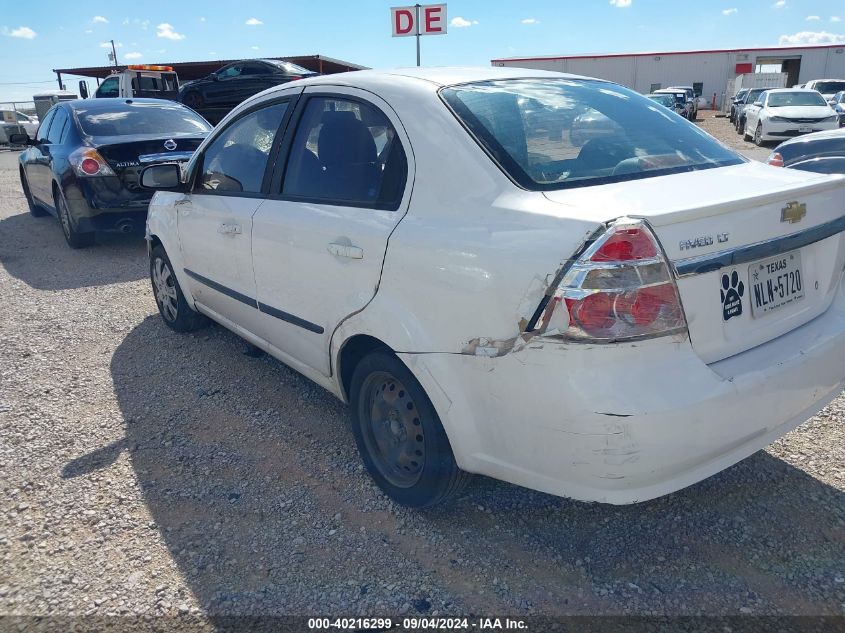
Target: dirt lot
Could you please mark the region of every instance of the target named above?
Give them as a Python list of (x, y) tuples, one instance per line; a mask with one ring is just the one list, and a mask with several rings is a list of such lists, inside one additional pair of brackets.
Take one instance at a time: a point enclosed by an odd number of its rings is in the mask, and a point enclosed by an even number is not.
[(385, 499), (363, 473), (348, 426), (346, 408), (324, 391), (272, 359), (249, 357), (241, 340), (217, 326), (183, 337), (168, 330), (158, 317), (149, 287), (143, 240), (119, 238), (85, 251), (67, 249), (55, 218), (33, 218), (26, 212), (13, 153), (0, 153), (0, 487), (0, 614), (76, 615), (85, 614), (364, 614), (845, 614), (845, 399), (841, 398), (780, 442), (710, 480), (662, 499), (624, 508), (573, 502), (479, 477), (453, 504), (425, 512), (404, 510)]

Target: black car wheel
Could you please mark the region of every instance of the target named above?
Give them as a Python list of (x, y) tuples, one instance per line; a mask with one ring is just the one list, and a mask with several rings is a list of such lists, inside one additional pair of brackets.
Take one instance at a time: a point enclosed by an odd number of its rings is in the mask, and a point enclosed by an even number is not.
[(208, 324), (208, 319), (203, 315), (195, 311), (188, 303), (174, 274), (172, 265), (163, 247), (157, 244), (150, 253), (150, 277), (157, 306), (161, 315), (167, 326), (176, 331), (182, 333), (194, 331)]
[(42, 217), (48, 215), (48, 211), (35, 202), (34, 198), (32, 196), (24, 170), (20, 167), (20, 178), (21, 184), (28, 207), (29, 213), (35, 217)]
[(403, 506), (424, 507), (438, 504), (459, 493), (471, 476), (458, 468), (448, 439), (437, 414), (422, 387), (404, 364), (395, 355), (379, 350), (363, 358), (356, 367), (351, 380), (350, 395), (352, 414), (352, 429), (366, 468), (379, 487), (392, 499)]
[(64, 195), (57, 186), (54, 190), (54, 200), (55, 206), (65, 239), (69, 246), (74, 249), (78, 249), (88, 247), (94, 244), (96, 236), (94, 232), (81, 232), (77, 230), (74, 220), (71, 215), (66, 201)]
[(184, 104), (192, 109), (196, 110), (204, 106), (204, 101), (202, 97), (198, 92), (192, 91), (185, 94), (182, 101)]

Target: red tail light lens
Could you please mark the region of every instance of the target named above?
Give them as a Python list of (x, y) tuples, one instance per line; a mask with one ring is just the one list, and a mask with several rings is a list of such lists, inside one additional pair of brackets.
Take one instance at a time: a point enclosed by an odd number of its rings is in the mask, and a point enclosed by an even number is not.
[(606, 341), (658, 336), (681, 332), (686, 329), (686, 322), (674, 279), (652, 232), (643, 222), (625, 219), (611, 226), (568, 270), (555, 294), (549, 302), (540, 322), (545, 335), (584, 341)]
[(70, 154), (68, 160), (73, 167), (77, 176), (86, 177), (115, 176), (115, 173), (99, 153), (94, 149), (90, 147), (83, 147)]
[(784, 167), (784, 163), (782, 155), (777, 152), (773, 152), (767, 159), (767, 164), (778, 167)]

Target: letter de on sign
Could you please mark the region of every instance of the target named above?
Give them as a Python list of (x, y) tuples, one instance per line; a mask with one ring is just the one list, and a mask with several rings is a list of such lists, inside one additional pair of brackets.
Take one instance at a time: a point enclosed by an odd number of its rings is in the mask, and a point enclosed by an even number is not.
[(412, 36), (416, 35), (416, 9), (413, 5), (409, 7), (391, 7), (391, 13), (392, 33), (393, 37), (397, 37)]
[(413, 5), (401, 7), (391, 7), (391, 24), (393, 37), (400, 37), (422, 35), (439, 35), (447, 33), (447, 4), (436, 4), (434, 5), (420, 5), (419, 24), (417, 24), (417, 7)]

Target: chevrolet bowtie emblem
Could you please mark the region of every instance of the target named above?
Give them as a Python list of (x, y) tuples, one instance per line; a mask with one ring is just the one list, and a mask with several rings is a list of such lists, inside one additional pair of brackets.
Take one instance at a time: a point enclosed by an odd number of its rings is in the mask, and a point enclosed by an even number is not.
[(781, 210), (781, 222), (796, 223), (800, 222), (806, 215), (807, 211), (805, 203), (798, 203), (796, 200), (787, 204), (788, 205)]

